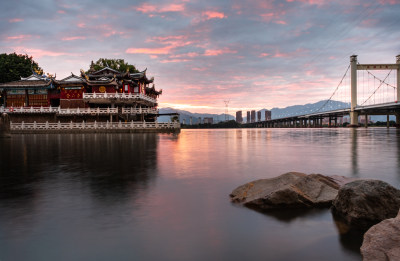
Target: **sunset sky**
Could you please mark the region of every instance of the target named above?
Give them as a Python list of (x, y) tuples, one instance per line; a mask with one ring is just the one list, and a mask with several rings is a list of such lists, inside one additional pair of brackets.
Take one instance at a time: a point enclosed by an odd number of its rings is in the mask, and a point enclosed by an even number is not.
[(400, 0), (276, 0), (225, 1), (183, 0), (148, 1), (108, 0), (57, 1), (43, 0), (1, 0), (1, 15), (0, 44), (2, 53), (14, 52), (31, 55), (47, 73), (57, 74), (57, 79), (61, 79), (73, 73), (78, 75), (81, 68), (87, 70), (91, 61), (101, 58), (121, 58), (142, 70), (146, 69), (149, 77), (155, 76), (156, 89), (164, 89), (159, 101), (160, 107), (173, 107), (194, 112), (222, 113), (225, 109), (224, 100), (230, 100), (229, 111), (232, 115), (236, 110), (260, 109), (310, 103), (329, 98), (349, 64), (349, 56), (356, 53), (360, 63), (395, 63), (395, 56), (400, 54)]

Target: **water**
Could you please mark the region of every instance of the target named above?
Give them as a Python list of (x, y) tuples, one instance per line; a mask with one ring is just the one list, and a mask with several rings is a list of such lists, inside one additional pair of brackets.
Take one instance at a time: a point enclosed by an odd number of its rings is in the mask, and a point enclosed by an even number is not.
[(400, 132), (394, 129), (274, 129), (184, 130), (178, 135), (166, 134), (87, 134), (65, 135), (15, 135), (10, 139), (0, 139), (0, 261), (29, 260), (255, 260), (360, 260), (359, 248), (362, 236), (357, 233), (340, 234), (329, 210), (293, 211), (277, 211), (266, 214), (232, 204), (228, 195), (237, 186), (255, 179), (272, 177), (291, 171), (364, 178), (378, 178), (400, 188)]

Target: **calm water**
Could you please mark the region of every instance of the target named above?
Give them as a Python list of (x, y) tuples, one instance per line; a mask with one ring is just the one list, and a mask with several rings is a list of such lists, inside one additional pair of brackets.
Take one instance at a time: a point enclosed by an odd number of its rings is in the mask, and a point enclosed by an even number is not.
[(291, 171), (365, 178), (378, 178), (400, 188), (400, 132), (393, 129), (346, 129), (259, 129), (225, 130), (183, 130), (179, 135), (161, 134), (19, 135), (0, 140), (0, 261), (29, 260), (228, 260), (360, 260), (359, 248), (361, 237), (356, 233), (340, 234), (329, 210), (292, 212), (282, 211), (265, 214), (231, 204), (228, 195), (237, 186), (255, 179), (272, 177)]

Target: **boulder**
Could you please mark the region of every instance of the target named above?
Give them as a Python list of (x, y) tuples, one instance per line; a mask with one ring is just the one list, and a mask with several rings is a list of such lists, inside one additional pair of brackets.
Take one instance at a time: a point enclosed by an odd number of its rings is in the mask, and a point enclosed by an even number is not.
[(334, 213), (342, 218), (349, 225), (365, 230), (385, 219), (394, 218), (399, 210), (400, 206), (400, 190), (397, 189), (385, 182), (377, 180), (356, 180), (342, 186), (339, 190), (338, 194), (333, 203), (333, 209)]
[(396, 218), (387, 219), (370, 228), (364, 235), (363, 243), (361, 248), (361, 252), (364, 261), (377, 261), (396, 260), (400, 260), (400, 211)]
[(268, 179), (262, 179), (250, 182), (239, 187), (232, 191), (230, 195), (232, 202), (239, 203), (249, 207), (260, 209), (271, 209), (284, 207), (297, 208), (324, 207), (329, 207), (337, 195), (340, 184), (333, 178), (319, 174), (312, 174), (308, 175), (303, 173), (294, 172), (290, 172), (274, 178)]

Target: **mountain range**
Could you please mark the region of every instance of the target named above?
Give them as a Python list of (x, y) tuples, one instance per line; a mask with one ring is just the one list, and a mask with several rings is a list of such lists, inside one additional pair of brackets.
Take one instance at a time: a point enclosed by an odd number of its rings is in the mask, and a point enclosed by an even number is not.
[[(298, 115), (302, 115), (317, 112), (328, 111), (349, 108), (351, 103), (344, 103), (344, 102), (329, 100), (331, 101), (323, 100), (315, 103), (311, 103), (303, 105), (296, 105), (290, 106), (283, 108), (274, 108), (270, 109), (272, 119), (288, 117)], [(179, 113), (179, 119), (181, 123), (184, 122), (189, 125), (191, 118), (192, 120), (192, 124), (197, 124), (201, 121), (203, 123), (204, 118), (213, 118), (213, 123), (225, 121), (225, 114), (217, 114), (197, 113), (193, 113), (188, 111), (171, 108), (163, 108), (159, 109), (159, 114), (168, 113)], [(370, 120), (377, 121), (386, 121), (386, 116), (372, 116)], [(167, 122), (171, 120), (171, 116), (161, 116), (157, 118), (159, 122)], [(268, 109), (261, 109), (261, 120), (265, 120), (265, 111)], [(246, 111), (242, 112), (243, 118), (243, 122), (247, 122)], [(235, 120), (234, 116), (228, 114), (227, 117), (230, 120)], [(391, 116), (391, 120), (395, 117)]]

